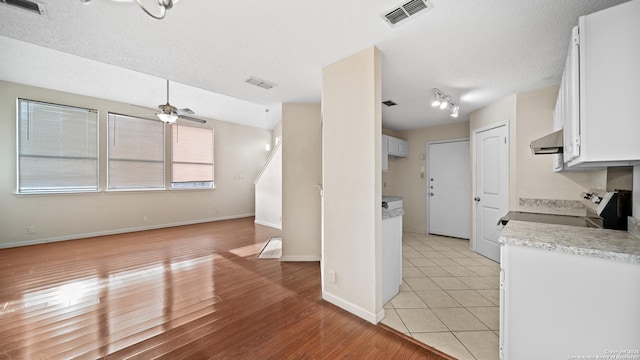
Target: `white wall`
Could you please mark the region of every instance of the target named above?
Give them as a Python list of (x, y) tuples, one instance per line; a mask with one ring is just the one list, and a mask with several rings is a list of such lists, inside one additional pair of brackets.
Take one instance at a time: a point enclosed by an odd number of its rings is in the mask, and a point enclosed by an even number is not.
[[(264, 148), (270, 139), (270, 131), (257, 128), (210, 120), (207, 125), (214, 128), (215, 170), (215, 190), (126, 192), (102, 192), (91, 194), (16, 195), (16, 101), (18, 97), (55, 103), (98, 109), (100, 118), (100, 185), (103, 190), (106, 185), (106, 119), (108, 111), (130, 114), (136, 114), (136, 110), (127, 104), (7, 82), (0, 81), (0, 247), (12, 246), (159, 227), (229, 218), (252, 216), (254, 212), (254, 182), (268, 155)], [(27, 234), (28, 225), (36, 227), (36, 234)], [(148, 216), (149, 222), (143, 222), (143, 216)]]
[(282, 233), (283, 241), (281, 261), (319, 261), (321, 257), (321, 199), (318, 185), (322, 183), (322, 128), (321, 105), (317, 104), (283, 104), (283, 117), (281, 129), (283, 135), (282, 192)]
[(273, 149), (269, 159), (255, 183), (255, 223), (279, 229), (282, 229), (282, 205), (283, 183), (282, 168), (283, 170), (282, 145), (280, 144)]
[[(380, 52), (373, 46), (323, 69), (322, 104), (323, 126), (322, 144), (323, 148), (323, 179), (324, 193), (323, 202), (322, 275), (323, 299), (343, 308), (368, 321), (376, 324), (384, 315), (382, 307), (381, 266), (381, 166), (380, 162), (381, 128)], [(331, 270), (337, 275), (335, 283), (328, 280)]]

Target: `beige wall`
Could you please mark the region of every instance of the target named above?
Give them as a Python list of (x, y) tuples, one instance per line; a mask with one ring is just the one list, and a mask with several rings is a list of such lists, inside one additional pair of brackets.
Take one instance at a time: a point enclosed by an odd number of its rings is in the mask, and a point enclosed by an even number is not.
[[(108, 111), (134, 115), (136, 110), (127, 104), (0, 81), (0, 170), (0, 247), (68, 239), (96, 235), (237, 217), (250, 216), (254, 214), (254, 191), (253, 184), (268, 155), (263, 146), (270, 141), (271, 131), (212, 120), (206, 125), (214, 128), (215, 166), (215, 190), (124, 192), (102, 192), (90, 194), (15, 195), (16, 187), (16, 97), (69, 105), (98, 109), (100, 118), (100, 186), (103, 190), (106, 185), (106, 164), (104, 160), (106, 152), (106, 119)], [(27, 234), (27, 226), (36, 226), (36, 234)], [(144, 216), (150, 217), (148, 222), (143, 221)]]
[(321, 256), (321, 199), (318, 185), (322, 184), (322, 121), (320, 104), (283, 104), (282, 127), (283, 139), (283, 196), (282, 201), (283, 207), (282, 230), (283, 244), (281, 261), (319, 261)]
[(519, 198), (533, 198), (571, 200), (578, 200), (579, 193), (591, 188), (593, 176), (592, 172), (570, 172), (566, 171), (558, 173), (553, 172), (551, 155), (533, 155), (529, 146), (531, 141), (553, 132), (553, 112), (559, 88), (555, 86), (525, 93), (517, 94), (517, 115), (516, 138), (511, 140), (515, 143), (516, 170), (515, 175), (515, 190), (514, 199), (516, 203), (512, 209), (518, 209)]
[(469, 134), (469, 122), (463, 121), (450, 124), (400, 132), (394, 132), (388, 134), (407, 140), (409, 144), (409, 158), (403, 158), (389, 157), (389, 171), (382, 174), (383, 187), (382, 191), (384, 195), (396, 195), (404, 197), (403, 205), (405, 212), (403, 219), (403, 230), (409, 232), (426, 233), (426, 178), (422, 176), (426, 171), (426, 153), (427, 143), (434, 141), (468, 138)]
[[(373, 323), (377, 323), (383, 316), (381, 278), (381, 166), (380, 162), (381, 128), (380, 52), (373, 46), (323, 69), (322, 103), (323, 129), (322, 141), (323, 151), (323, 209), (322, 274), (323, 298)], [(337, 275), (335, 283), (328, 280), (331, 270)]]

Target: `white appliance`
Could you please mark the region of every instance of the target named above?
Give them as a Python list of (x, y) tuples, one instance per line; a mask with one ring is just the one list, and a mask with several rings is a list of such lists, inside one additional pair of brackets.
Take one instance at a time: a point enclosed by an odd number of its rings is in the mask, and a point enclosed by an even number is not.
[(402, 220), (404, 212), (403, 207), (403, 201), (401, 197), (393, 196), (382, 196), (382, 203), (382, 282), (383, 304), (385, 304), (398, 294), (402, 281)]

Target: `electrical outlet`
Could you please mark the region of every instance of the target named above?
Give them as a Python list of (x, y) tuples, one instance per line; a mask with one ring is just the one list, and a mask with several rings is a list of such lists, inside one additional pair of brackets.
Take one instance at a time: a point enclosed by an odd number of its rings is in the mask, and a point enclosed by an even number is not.
[(149, 217), (147, 216), (143, 216), (143, 220), (144, 222), (148, 222), (149, 221)]
[(34, 226), (28, 226), (27, 231), (28, 234), (35, 234), (36, 232), (36, 227)]
[(332, 283), (336, 283), (336, 272), (333, 270), (329, 270), (328, 273), (328, 281)]

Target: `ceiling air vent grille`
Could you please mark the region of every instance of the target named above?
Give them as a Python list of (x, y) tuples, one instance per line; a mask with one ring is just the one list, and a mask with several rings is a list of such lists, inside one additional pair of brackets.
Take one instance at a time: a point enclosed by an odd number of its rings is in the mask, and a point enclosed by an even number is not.
[(247, 83), (260, 87), (264, 89), (270, 89), (276, 86), (276, 84), (260, 79), (256, 77), (253, 76), (245, 80)]
[(41, 4), (34, 2), (26, 0), (0, 0), (0, 2), (34, 13), (41, 15), (44, 13), (44, 8)]
[(400, 22), (413, 16), (419, 13), (432, 8), (432, 6), (428, 0), (412, 0), (401, 5), (396, 8), (389, 11), (382, 15), (388, 24), (393, 27)]
[(422, 0), (414, 0), (406, 3), (401, 7), (410, 15), (410, 16), (428, 8), (427, 4)]

